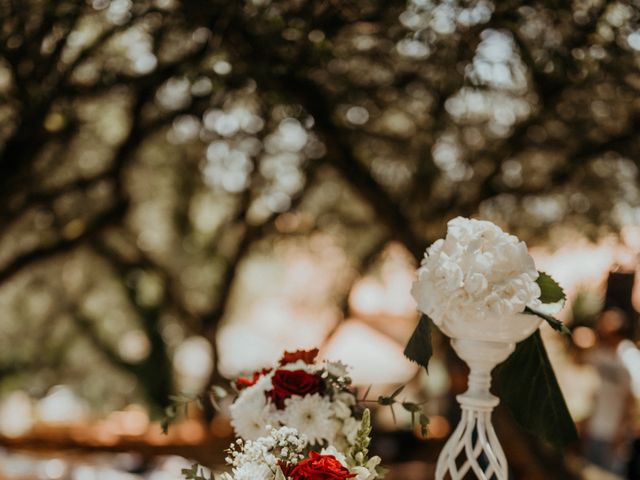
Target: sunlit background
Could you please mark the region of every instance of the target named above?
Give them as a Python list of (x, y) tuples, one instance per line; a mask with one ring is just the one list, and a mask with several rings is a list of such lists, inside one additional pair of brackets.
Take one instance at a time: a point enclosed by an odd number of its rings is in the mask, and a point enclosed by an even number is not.
[[(446, 220), (461, 215), (490, 219), (528, 242), (539, 269), (556, 277), (570, 298), (560, 317), (572, 330), (571, 342), (543, 328), (543, 337), (573, 418), (583, 433), (602, 379), (585, 358), (598, 344), (596, 320), (606, 305), (624, 308), (633, 327), (616, 349), (631, 378), (635, 404), (640, 407), (640, 352), (637, 334), (640, 288), (636, 273), (640, 251), (640, 6), (632, 2), (593, 0), (566, 3), (475, 0), (432, 0), (341, 2), (259, 0), (230, 2), (97, 0), (89, 1), (0, 1), (0, 479), (174, 479), (195, 460), (218, 469), (232, 434), (226, 415), (193, 409), (163, 436), (158, 422), (173, 393), (200, 394), (213, 385), (273, 363), (285, 349), (320, 347), (321, 357), (350, 363), (355, 384), (383, 395), (406, 383), (406, 395), (425, 402), (432, 423), (425, 439), (402, 417), (395, 422), (387, 410), (376, 411), (376, 448), (392, 466), (388, 479), (421, 480), (432, 478), (434, 460), (456, 419), (453, 397), (464, 388), (465, 372), (440, 335), (428, 375), (401, 354), (418, 318), (409, 290), (423, 249), (445, 232)], [(516, 479), (609, 478), (610, 474), (588, 463), (579, 444), (560, 457), (521, 432), (502, 411), (496, 421)], [(629, 421), (629, 440), (640, 437), (639, 407)], [(622, 275), (626, 288), (611, 282), (611, 271)]]

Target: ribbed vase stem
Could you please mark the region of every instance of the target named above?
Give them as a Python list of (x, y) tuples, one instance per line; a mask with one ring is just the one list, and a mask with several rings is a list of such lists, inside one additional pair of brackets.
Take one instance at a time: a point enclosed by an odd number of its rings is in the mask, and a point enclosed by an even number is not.
[(508, 464), (491, 422), (491, 413), (500, 400), (490, 393), (491, 377), (491, 370), (513, 351), (514, 344), (453, 339), (452, 344), (456, 352), (470, 367), (467, 392), (456, 396), (462, 410), (461, 420), (451, 435), (439, 457), (436, 468), (436, 480), (462, 480), (470, 471), (480, 480), (508, 480)]

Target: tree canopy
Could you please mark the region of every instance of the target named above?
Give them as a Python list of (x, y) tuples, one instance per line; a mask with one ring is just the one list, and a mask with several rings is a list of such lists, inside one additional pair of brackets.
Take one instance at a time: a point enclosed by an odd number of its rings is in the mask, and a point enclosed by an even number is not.
[[(376, 1), (257, 0), (249, 1), (108, 0), (78, 1), (4, 0), (0, 2), (0, 266), (1, 328), (0, 375), (10, 387), (19, 378), (38, 391), (74, 375), (88, 376), (87, 358), (106, 360), (114, 379), (121, 372), (136, 376), (150, 405), (164, 405), (172, 388), (171, 355), (179, 339), (192, 334), (208, 339), (216, 356), (216, 333), (230, 306), (232, 289), (242, 261), (257, 249), (272, 250), (276, 238), (294, 238), (306, 243), (315, 231), (334, 236), (355, 271), (364, 271), (390, 241), (398, 242), (417, 259), (426, 245), (442, 234), (447, 220), (457, 215), (478, 215), (496, 221), (533, 243), (570, 229), (594, 237), (640, 221), (638, 165), (640, 154), (640, 7), (634, 2), (442, 0)], [(149, 349), (143, 357), (117, 347), (117, 340), (126, 334), (142, 336)], [(88, 383), (87, 395), (98, 399), (108, 387), (101, 378)], [(345, 297), (349, 281), (335, 287)]]

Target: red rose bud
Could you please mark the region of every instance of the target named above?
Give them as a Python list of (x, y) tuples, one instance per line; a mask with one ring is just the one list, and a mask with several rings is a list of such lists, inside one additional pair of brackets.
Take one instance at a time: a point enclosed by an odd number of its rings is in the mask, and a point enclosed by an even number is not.
[(239, 377), (235, 382), (236, 388), (239, 390), (255, 385), (258, 380), (264, 375), (270, 372), (272, 369), (264, 369), (255, 373), (250, 377)]
[(308, 459), (300, 461), (291, 472), (290, 477), (293, 480), (345, 480), (357, 476), (352, 473), (339, 462), (335, 456), (331, 455), (322, 455), (312, 451)]
[(283, 356), (280, 360), (280, 367), (287, 364), (294, 363), (299, 360), (303, 360), (307, 364), (313, 364), (318, 354), (319, 350), (315, 348), (311, 350), (298, 350), (294, 352), (285, 352)]
[(322, 392), (324, 389), (324, 381), (318, 375), (310, 374), (303, 370), (276, 370), (272, 378), (272, 383), (273, 389), (265, 393), (271, 399), (279, 410), (285, 408), (285, 400), (295, 395), (304, 396)]

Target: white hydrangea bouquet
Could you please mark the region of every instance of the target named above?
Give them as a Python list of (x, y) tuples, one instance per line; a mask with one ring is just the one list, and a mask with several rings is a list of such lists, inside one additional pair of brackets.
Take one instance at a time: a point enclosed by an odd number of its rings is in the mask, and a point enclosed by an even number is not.
[[(558, 287), (559, 294), (553, 303), (543, 303), (541, 296), (545, 282), (549, 283), (550, 277), (537, 271), (525, 244), (516, 237), (506, 233), (492, 222), (459, 217), (449, 221), (446, 238), (437, 240), (426, 250), (424, 258), (417, 273), (418, 277), (412, 288), (412, 293), (418, 305), (418, 309), (428, 316), (448, 336), (456, 336), (469, 329), (490, 340), (496, 340), (496, 336), (512, 328), (504, 318), (530, 323), (531, 317), (517, 317), (527, 313), (539, 314), (548, 321), (549, 314), (559, 311), (564, 300), (562, 290)], [(560, 322), (554, 321), (555, 328)]]
[[(254, 440), (246, 440), (239, 439), (228, 448), (226, 461), (232, 471), (221, 475), (218, 480), (352, 480), (374, 480), (382, 477), (379, 468), (380, 458), (376, 456), (369, 458), (368, 447), (370, 440), (370, 430), (369, 411), (365, 409), (353, 445), (345, 451), (341, 451), (332, 445), (320, 449), (314, 449), (308, 438), (292, 427), (266, 428), (266, 434)], [(182, 471), (187, 480), (208, 480), (199, 466)]]
[[(489, 393), (490, 374), (492, 367), (506, 359), (498, 371), (500, 396), (521, 426), (548, 441), (563, 445), (576, 439), (576, 432), (542, 342), (538, 328), (543, 320), (556, 330), (567, 333), (566, 327), (552, 316), (562, 308), (565, 298), (562, 288), (548, 275), (537, 270), (525, 243), (505, 232), (491, 222), (459, 217), (448, 222), (446, 238), (435, 241), (426, 251), (412, 289), (418, 308), (423, 314), (405, 350), (405, 356), (427, 368), (432, 352), (431, 341), (432, 325), (451, 338), (454, 349), (472, 368), (469, 383), (469, 392), (491, 403), (498, 400)], [(483, 366), (475, 372), (473, 365)]]

